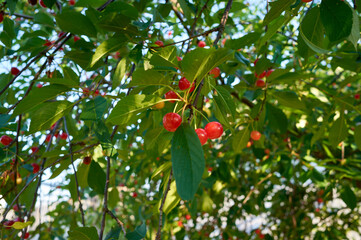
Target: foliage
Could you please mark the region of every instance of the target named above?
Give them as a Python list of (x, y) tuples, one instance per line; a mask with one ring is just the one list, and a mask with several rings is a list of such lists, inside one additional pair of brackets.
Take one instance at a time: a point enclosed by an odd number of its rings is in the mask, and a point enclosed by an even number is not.
[[(359, 45), (361, 1), (317, 0), (307, 3), (300, 0), (248, 1), (241, 0), (159, 1), (133, 0), (76, 0), (41, 0), (46, 7), (31, 5), (29, 1), (8, 0), (0, 4), (0, 15), (4, 16), (0, 36), (0, 136), (7, 135), (13, 141), (0, 147), (0, 194), (2, 202), (1, 239), (21, 239), (28, 231), (31, 237), (38, 235), (45, 239), (278, 239), (345, 239), (359, 231), (361, 172), (361, 110), (360, 93), (361, 49)], [(60, 178), (61, 184), (51, 186), (48, 194), (57, 197), (46, 214), (48, 218), (39, 220), (34, 213), (45, 184)], [(223, 124), (224, 132), (221, 138), (210, 140), (202, 147), (195, 131), (213, 120)], [(183, 122), (175, 132), (169, 132), (162, 127), (163, 115), (174, 111), (182, 116)], [(184, 76), (196, 89), (179, 90), (178, 81)], [(208, 72), (218, 66), (222, 74), (216, 78)], [(249, 139), (254, 130), (262, 134), (259, 140)], [(173, 90), (177, 97), (164, 98), (164, 94)], [(91, 157), (91, 162), (82, 162), (85, 157)], [(40, 171), (35, 170), (34, 163), (40, 165)], [(203, 40), (207, 47), (196, 45)], [(9, 220), (17, 222), (9, 227)]]

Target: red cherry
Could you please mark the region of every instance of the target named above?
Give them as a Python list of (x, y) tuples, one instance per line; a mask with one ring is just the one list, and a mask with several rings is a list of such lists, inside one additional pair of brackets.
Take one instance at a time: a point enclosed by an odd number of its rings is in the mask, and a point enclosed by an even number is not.
[(98, 96), (99, 94), (99, 90), (97, 88), (94, 92), (93, 96)]
[(36, 163), (32, 163), (31, 165), (33, 166), (33, 172), (34, 174), (38, 172), (40, 170), (40, 166)]
[(81, 39), (79, 36), (74, 36), (73, 38), (74, 42), (76, 42)]
[(207, 134), (209, 139), (214, 139), (218, 138), (222, 135), (223, 131), (223, 129), (222, 125), (218, 122), (210, 122), (205, 126), (204, 130), (205, 130)]
[(194, 131), (196, 132), (201, 143), (201, 145), (203, 145), (207, 142), (208, 138), (207, 132), (203, 129), (199, 128)]
[(12, 138), (6, 135), (3, 135), (0, 139), (0, 141), (3, 145), (8, 146), (13, 140)]
[(29, 237), (29, 232), (26, 232), (23, 238), (26, 239), (30, 238)]
[(163, 118), (163, 125), (166, 130), (171, 132), (175, 132), (180, 125), (181, 125), (182, 121), (182, 119), (180, 115), (176, 113), (167, 113)]
[(3, 22), (4, 16), (4, 12), (0, 12), (0, 23)]
[(39, 148), (35, 146), (31, 147), (32, 154), (33, 153), (37, 153), (39, 150)]
[(208, 172), (212, 172), (213, 168), (211, 167), (210, 166), (207, 170)]
[(16, 222), (12, 220), (8, 220), (10, 221), (6, 221), (2, 224), (5, 226), (5, 229), (11, 229), (11, 226)]
[(42, 88), (44, 86), (40, 83), (39, 83), (35, 86), (38, 88)]
[(46, 137), (45, 141), (48, 142), (52, 141), (51, 140), (51, 134), (48, 134)]
[(318, 203), (322, 203), (323, 201), (323, 199), (322, 198), (318, 198), (317, 201)]
[(163, 47), (164, 45), (164, 43), (162, 41), (158, 40), (154, 42), (156, 43), (155, 44), (159, 46), (159, 47)]
[(177, 60), (180, 61), (182, 61), (182, 58), (178, 56), (177, 55)]
[(39, 3), (43, 8), (47, 8), (47, 7), (43, 1), (44, 0), (40, 0)]
[[(178, 99), (178, 95), (173, 91), (168, 91), (165, 95), (165, 99)], [(174, 101), (169, 101), (172, 102), (176, 102)]]
[(57, 138), (59, 137), (59, 133), (57, 131), (55, 134), (54, 132), (54, 137)]
[(88, 88), (83, 88), (82, 90), (84, 95), (87, 95), (85, 96), (89, 95), (90, 91)]
[(58, 38), (59, 38), (63, 37), (66, 33), (65, 32), (61, 32), (58, 34)]
[(133, 192), (132, 197), (135, 198), (139, 195), (135, 192)]
[(193, 82), (189, 91), (189, 92), (193, 92), (193, 91), (195, 88), (195, 82)]
[(259, 78), (264, 78), (266, 76), (267, 72), (266, 71), (262, 72), (259, 76)]
[(75, 0), (69, 0), (69, 4), (70, 6), (74, 6), (75, 4)]
[(319, 212), (321, 210), (318, 208), (316, 208), (316, 212)]
[(311, 0), (302, 0), (302, 2), (307, 3), (313, 1)]
[(254, 66), (256, 66), (256, 65), (259, 60), (259, 58), (257, 58), (254, 62)]
[(48, 47), (52, 45), (52, 42), (48, 40), (45, 40), (45, 44), (44, 42), (43, 46), (47, 46)]
[(18, 68), (14, 67), (12, 67), (11, 70), (11, 74), (14, 75), (14, 76), (19, 74), (20, 70)]
[(68, 136), (69, 135), (65, 132), (64, 131), (61, 135), (60, 133), (60, 138), (64, 140), (66, 140)]
[(266, 77), (269, 77), (272, 73), (274, 70), (272, 69), (268, 70), (266, 73)]
[(259, 234), (259, 238), (262, 239), (266, 238), (265, 237), (265, 235), (263, 234)]
[(206, 44), (204, 41), (199, 41), (198, 43), (198, 47), (203, 48), (207, 45)]
[(178, 85), (180, 90), (185, 90), (189, 88), (190, 86), (190, 82), (184, 77), (182, 77), (179, 81)]
[(220, 69), (217, 67), (213, 68), (210, 72), (209, 71), (210, 75), (213, 75), (213, 78), (217, 78), (220, 74)]
[(90, 156), (86, 156), (85, 158), (84, 156), (83, 163), (83, 164), (88, 165), (91, 163), (92, 158)]
[(270, 155), (270, 149), (265, 149), (264, 152), (266, 155)]
[(190, 220), (191, 218), (192, 217), (188, 214), (185, 216), (186, 220)]
[(262, 80), (260, 79), (256, 81), (256, 86), (261, 88), (265, 86), (265, 82)]
[(257, 141), (261, 138), (261, 133), (255, 130), (251, 132), (250, 136), (252, 140)]
[(360, 99), (360, 94), (355, 94), (354, 97), (357, 101), (358, 100)]
[(19, 209), (19, 206), (17, 204), (13, 206), (13, 210), (16, 211), (20, 210)]
[(261, 230), (260, 229), (256, 229), (255, 232), (257, 235), (261, 234)]

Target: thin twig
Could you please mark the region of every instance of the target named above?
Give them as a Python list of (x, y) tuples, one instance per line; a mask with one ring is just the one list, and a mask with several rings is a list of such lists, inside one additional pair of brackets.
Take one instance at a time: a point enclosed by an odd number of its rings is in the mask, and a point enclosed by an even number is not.
[[(21, 126), (22, 118), (22, 114), (20, 114), (18, 118), (17, 130), (16, 141), (15, 161), (14, 165), (15, 169), (14, 176), (15, 181), (14, 182), (14, 191), (16, 196), (17, 194), (17, 173), (19, 154), (19, 139)], [(17, 199), (16, 203), (18, 207), (19, 215), (20, 219), (22, 215), (21, 213), (21, 209), (19, 205), (19, 201)]]
[(244, 206), (245, 202), (246, 204), (252, 194), (255, 190), (257, 186), (258, 186), (268, 179), (273, 175), (273, 173), (269, 173), (266, 177), (261, 180), (255, 185), (253, 189), (251, 189), (249, 193), (248, 193), (246, 197), (243, 201), (242, 203)]
[(172, 179), (172, 173), (173, 175), (172, 169), (171, 169), (168, 182), (167, 185), (159, 210), (160, 211), (159, 222), (158, 228), (155, 240), (160, 240), (161, 238), (162, 220), (163, 212), (163, 208), (168, 192), (169, 192)]
[(34, 18), (34, 17), (22, 14), (16, 13), (10, 14), (12, 13), (4, 12), (5, 15), (9, 15), (9, 16), (13, 15), (17, 17), (21, 17), (21, 18), (33, 20)]
[(110, 3), (114, 2), (114, 0), (109, 0), (97, 9), (99, 11), (103, 11)]
[(120, 227), (121, 227), (124, 234), (125, 235), (126, 235), (126, 231), (124, 227), (124, 223), (118, 218), (113, 214), (113, 212), (108, 209), (106, 209), (106, 211), (115, 221), (116, 219), (116, 221)]
[[(198, 90), (197, 88), (197, 93), (192, 105), (192, 106), (196, 108), (199, 96), (200, 96), (201, 90), (204, 84), (204, 78), (203, 78), (199, 85)], [(188, 120), (189, 125), (190, 124), (194, 115), (193, 110), (193, 109), (191, 106), (190, 113)]]
[(219, 26), (219, 30), (216, 38), (213, 44), (213, 46), (216, 46), (222, 35), (228, 18), (229, 12), (231, 8), (233, 0), (229, 0), (227, 4), (221, 20), (221, 22)]
[(69, 151), (71, 160), (72, 167), (74, 172), (75, 181), (76, 185), (77, 195), (79, 203), (79, 209), (81, 213), (82, 219), (82, 224), (84, 228), (85, 226), (85, 220), (84, 216), (85, 216), (82, 204), (81, 197), (79, 189), (79, 185), (78, 181), (77, 174), (74, 164), (74, 161), (72, 147), (72, 143), (70, 139), (70, 135), (68, 130), (67, 123), (65, 117), (64, 118), (64, 127), (66, 132), (68, 136), (69, 147)]
[(172, 5), (172, 9), (174, 12), (176, 16), (180, 21), (183, 26), (187, 32), (189, 37), (190, 35), (191, 37), (192, 33), (187, 26), (184, 21), (182, 16), (180, 14), (177, 9), (174, 5)]
[(357, 5), (356, 0), (353, 0), (354, 9), (356, 10), (357, 9)]
[(104, 192), (103, 210), (103, 213), (101, 225), (101, 229), (99, 235), (99, 240), (102, 240), (103, 236), (103, 234), (105, 226), (106, 214), (108, 207), (108, 191), (109, 183), (110, 169), (111, 165), (110, 164), (111, 158), (109, 157), (107, 157), (107, 165), (106, 176), (106, 180)]
[(190, 29), (192, 35), (193, 35), (195, 28), (196, 24), (198, 20), (201, 16), (203, 12), (207, 7), (207, 5), (209, 1), (210, 0), (207, 0), (203, 7), (202, 8), (199, 13), (195, 18), (193, 23), (191, 27), (191, 31)]

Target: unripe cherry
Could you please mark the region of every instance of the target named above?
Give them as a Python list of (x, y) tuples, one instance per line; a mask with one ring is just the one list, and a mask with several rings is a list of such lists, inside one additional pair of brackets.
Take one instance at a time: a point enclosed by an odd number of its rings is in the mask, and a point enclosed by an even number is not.
[(182, 121), (182, 119), (180, 115), (176, 113), (167, 113), (163, 118), (163, 125), (166, 130), (171, 132), (175, 132), (180, 125), (181, 125)]
[(209, 122), (205, 127), (204, 129), (206, 132), (209, 139), (214, 139), (218, 138), (222, 135), (223, 131), (223, 129), (222, 125), (218, 122)]

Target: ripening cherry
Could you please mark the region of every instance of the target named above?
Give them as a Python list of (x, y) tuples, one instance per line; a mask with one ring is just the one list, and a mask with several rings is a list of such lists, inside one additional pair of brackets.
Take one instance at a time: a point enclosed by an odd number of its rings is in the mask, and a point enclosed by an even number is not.
[(159, 46), (159, 47), (163, 47), (164, 45), (164, 43), (162, 41), (158, 40), (154, 42), (156, 43), (155, 44)]
[(199, 41), (198, 43), (198, 47), (203, 48), (207, 45), (206, 44), (204, 41)]
[(223, 133), (223, 129), (222, 125), (218, 122), (217, 122), (213, 121), (215, 122), (210, 122), (206, 125), (204, 129), (206, 132), (209, 139), (214, 139), (219, 138), (222, 134)]
[(178, 223), (177, 223), (179, 227), (183, 227), (183, 225), (182, 221), (179, 220)]
[(220, 74), (220, 69), (217, 67), (213, 68), (210, 72), (209, 71), (210, 75), (213, 75), (213, 78), (217, 78)]
[(79, 36), (74, 36), (73, 38), (74, 42), (76, 42), (81, 39)]
[(354, 97), (357, 101), (358, 100), (360, 99), (360, 94), (355, 94)]
[(261, 133), (255, 130), (251, 132), (250, 136), (252, 140), (257, 141), (261, 138)]
[(40, 170), (40, 166), (36, 163), (32, 163), (31, 165), (33, 166), (33, 172), (34, 174), (38, 172)]
[(66, 140), (68, 136), (69, 135), (65, 132), (64, 131), (61, 135), (60, 133), (60, 138), (64, 140)]
[[(165, 93), (165, 99), (174, 99), (178, 99), (178, 95), (173, 91), (167, 91), (169, 92)], [(169, 102), (176, 102), (174, 100), (172, 101)]]
[(207, 142), (208, 138), (207, 132), (203, 129), (199, 128), (194, 131), (196, 132), (201, 143), (201, 145), (203, 145)]
[(13, 140), (12, 138), (6, 135), (3, 135), (0, 139), (1, 144), (6, 145), (4, 146), (8, 146)]
[(258, 79), (256, 82), (256, 86), (262, 88), (265, 86), (265, 81), (261, 80), (263, 79)]
[(176, 113), (167, 113), (163, 118), (163, 125), (166, 130), (171, 132), (175, 132), (180, 125), (181, 125), (182, 121), (182, 119), (180, 115)]
[(245, 147), (250, 148), (252, 145), (252, 141), (248, 141), (247, 144), (247, 146)]
[(178, 86), (180, 90), (185, 90), (189, 88), (190, 86), (190, 82), (184, 77), (182, 77), (179, 81)]
[(37, 4), (37, 0), (28, 0), (28, 2), (29, 4), (34, 6), (35, 5)]
[(39, 3), (43, 8), (47, 8), (47, 7), (43, 1), (44, 0), (40, 0)]
[(165, 105), (165, 102), (160, 102), (156, 104), (155, 103), (154, 108), (159, 109), (163, 109)]
[(225, 37), (223, 40), (222, 38), (222, 45), (224, 46), (227, 40)]
[(35, 86), (38, 88), (42, 88), (44, 86), (40, 83), (39, 83)]
[(11, 70), (11, 74), (15, 76), (19, 74), (20, 70), (18, 68), (14, 67), (12, 67)]
[(75, 0), (69, 0), (69, 4), (70, 6), (74, 6), (75, 4)]
[(87, 156), (83, 158), (83, 164), (88, 165), (91, 163), (92, 158), (89, 156)]

